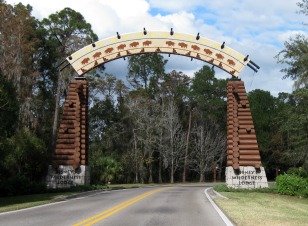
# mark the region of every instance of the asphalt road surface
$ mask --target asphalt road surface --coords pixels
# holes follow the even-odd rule
[[[53,225],[76,225],[101,225],[124,226],[157,226],[161,225],[192,226],[207,225],[212,226],[225,224],[204,194],[205,187],[199,186],[176,186],[172,187],[153,187],[101,192],[87,196],[52,204],[8,213],[0,214],[0,225],[10,226],[12,225],[17,226],[38,225],[42,226]]]

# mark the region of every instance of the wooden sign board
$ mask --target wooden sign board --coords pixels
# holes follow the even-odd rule
[[[175,33],[172,35],[168,32],[154,32],[147,32],[146,36],[143,32],[125,34],[118,37],[117,36],[104,39],[91,44],[77,51],[67,58],[68,61],[80,76],[81,75],[102,64],[124,57],[132,55],[148,53],[158,53],[175,54],[198,59],[216,66],[230,74],[237,77],[249,61],[249,59],[243,60],[246,56],[226,46],[222,49],[222,44],[207,38],[201,37],[197,40],[196,36],[187,34]]]

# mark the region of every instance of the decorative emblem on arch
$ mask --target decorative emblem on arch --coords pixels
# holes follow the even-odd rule
[[[175,33],[171,36],[169,32],[147,32],[145,35],[142,31],[137,33],[124,34],[119,37],[115,36],[98,41],[93,45],[89,45],[77,51],[67,58],[68,61],[80,76],[81,75],[102,64],[125,56],[147,53],[158,53],[175,54],[198,59],[220,68],[233,76],[239,76],[240,73],[249,61],[244,55],[226,46],[221,47],[221,43],[202,37],[196,38],[194,35]]]

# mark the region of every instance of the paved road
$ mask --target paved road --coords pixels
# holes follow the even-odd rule
[[[212,226],[225,224],[210,203],[204,193],[204,187],[190,186],[177,186],[173,187],[162,187],[142,188],[103,192],[50,205],[8,213],[0,214],[0,225],[32,226],[37,225],[94,225],[131,226],[153,226],[164,225],[191,226],[208,225]]]

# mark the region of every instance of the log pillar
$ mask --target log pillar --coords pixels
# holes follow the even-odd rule
[[[62,116],[61,118],[57,136],[56,145],[52,160],[52,166],[49,166],[47,178],[47,186],[51,188],[66,187],[88,184],[89,182],[88,153],[88,81],[83,77],[78,77],[70,82],[68,89],[67,96],[64,103]]]
[[[239,79],[232,78],[227,84],[227,156],[226,179],[228,187],[241,188],[248,188],[267,187],[267,180],[264,169],[261,165],[261,159],[254,126],[247,94],[245,89],[244,82]]]

